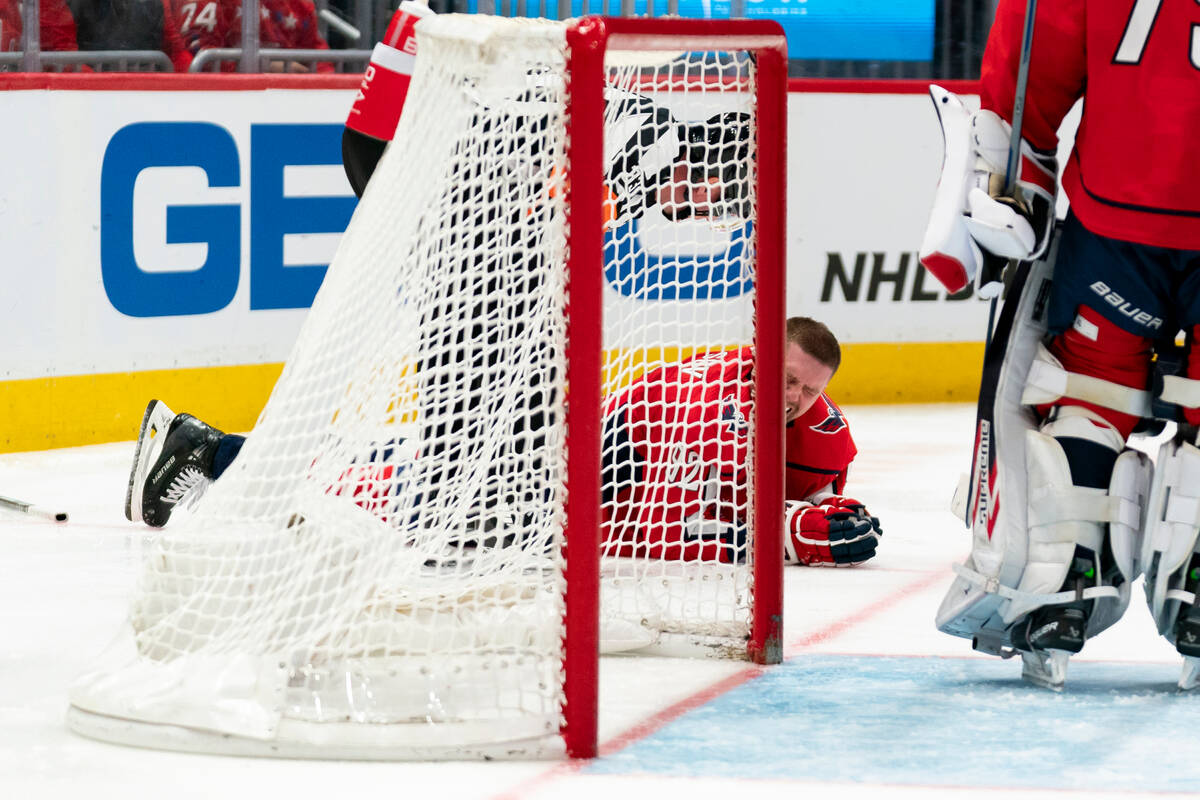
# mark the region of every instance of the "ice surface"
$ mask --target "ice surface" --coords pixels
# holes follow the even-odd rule
[[[959,475],[968,465],[973,406],[852,406],[845,409],[860,451],[847,490],[881,518],[885,535],[877,559],[857,569],[789,568],[786,576],[785,665],[762,670],[743,663],[609,657],[601,663],[601,758],[591,763],[347,763],[228,758],[138,750],[75,737],[63,724],[67,686],[112,639],[124,617],[146,528],[126,522],[121,511],[133,442],[44,452],[0,455],[0,493],[71,512],[66,525],[0,513],[0,798],[253,798],[270,797],[539,798],[740,797],[751,791],[790,797],[946,797],[984,794],[1018,798],[1187,794],[1200,780],[1195,720],[1200,718],[1200,697],[1174,691],[1181,661],[1171,646],[1155,635],[1138,586],[1126,617],[1072,659],[1067,688],[1061,695],[1022,685],[1019,662],[976,656],[966,642],[935,631],[934,611],[951,579],[950,566],[969,551],[968,534],[947,509]]]

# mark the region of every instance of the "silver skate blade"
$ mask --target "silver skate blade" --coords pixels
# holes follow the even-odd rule
[[[1071,654],[1068,650],[1050,650],[1029,652],[1021,651],[1023,665],[1022,678],[1035,686],[1061,692],[1065,684],[1068,661]]]
[[[125,517],[131,521],[142,522],[142,496],[147,474],[161,452],[165,433],[175,415],[165,404],[157,400],[151,400],[146,409],[137,439],[125,502]]]
[[[1186,691],[1193,689],[1200,684],[1200,658],[1189,656],[1185,656],[1181,676],[1178,683],[1179,689]]]

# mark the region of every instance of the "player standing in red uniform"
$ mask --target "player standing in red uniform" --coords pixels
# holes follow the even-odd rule
[[[1053,227],[1057,130],[1068,111],[1082,98],[1082,118],[1061,180],[1071,208],[1061,229],[1045,323],[1045,349],[1033,355],[1033,374],[1055,374],[1058,391],[1028,390],[1021,402],[1036,410],[1037,429],[1029,432],[1027,486],[998,488],[998,505],[1028,502],[1028,537],[1003,555],[1020,579],[1006,588],[1003,638],[1050,671],[1033,680],[1061,686],[1067,656],[1121,616],[1129,600],[1129,586],[1144,567],[1148,572],[1148,594],[1160,629],[1186,656],[1199,654],[1200,618],[1193,619],[1194,587],[1165,601],[1168,590],[1183,590],[1199,520],[1188,519],[1185,532],[1155,528],[1155,520],[1177,512],[1157,506],[1173,493],[1197,494],[1195,488],[1173,485],[1172,460],[1197,460],[1196,427],[1200,422],[1200,266],[1200,164],[1193,144],[1200,117],[1200,3],[1151,0],[1043,0],[1036,7],[1022,133],[1024,139],[1016,200],[1001,196],[1026,14],[1025,0],[1000,0],[982,65],[981,111],[970,116],[966,158],[956,158],[952,95],[934,93],[948,141],[938,200],[961,190],[959,208],[941,216],[936,202],[921,260],[954,292],[975,278],[982,251],[1023,260],[1041,256]],[[1160,452],[1154,486],[1146,497],[1150,466],[1120,468],[1137,460],[1124,445],[1140,419],[1150,414],[1147,390],[1175,408],[1170,416],[1181,423],[1178,436]],[[960,578],[940,613],[939,626],[983,617],[969,610],[994,591]],[[1180,372],[1151,389],[1152,359],[1171,354],[1179,330],[1188,341]],[[976,541],[976,552],[996,544]]]
[[[180,24],[180,32],[188,49],[194,55],[203,48],[237,48],[241,45],[242,0],[173,0],[176,15]],[[259,9],[259,41],[263,48],[312,49],[330,49],[319,33],[315,6],[307,0],[262,0],[257,4]],[[309,68],[297,62],[273,62],[272,71],[308,72]],[[221,62],[221,71],[230,72],[236,71],[238,63],[235,59]],[[330,62],[321,62],[316,67],[316,71],[325,73],[335,71]]]
[[[188,50],[194,55],[202,49],[234,47],[231,38],[235,24],[240,24],[240,0],[173,0],[174,10],[180,25],[180,33]],[[236,62],[228,62],[222,66],[228,66],[231,71],[236,68]]]
[[[606,400],[602,471],[605,551],[607,555],[733,561],[743,558],[751,400],[752,349],[747,347],[701,354],[649,372]],[[840,363],[840,349],[830,329],[815,320],[799,317],[788,320],[786,355],[786,559],[789,563],[851,565],[873,558],[882,530],[859,501],[840,496],[850,463],[857,452],[843,414],[823,391]]]
[[[40,47],[41,51],[74,51],[78,49],[75,22],[65,0],[46,0],[39,3]],[[21,3],[17,0],[0,0],[0,51],[7,52],[21,51],[23,27]]]

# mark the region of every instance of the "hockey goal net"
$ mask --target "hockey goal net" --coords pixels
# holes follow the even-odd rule
[[[783,114],[786,64],[782,35],[773,23],[586,19],[563,23],[476,16],[438,16],[420,23],[416,72],[398,130],[350,224],[282,375],[240,457],[193,509],[149,540],[125,635],[72,690],[70,725],[80,733],[114,741],[185,750],[304,757],[365,758],[592,755],[596,746],[598,645],[609,651],[698,653],[777,661],[781,603]]]

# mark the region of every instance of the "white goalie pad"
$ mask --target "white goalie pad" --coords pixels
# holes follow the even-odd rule
[[[996,653],[1011,645],[1009,627],[1036,607],[1085,600],[1098,600],[1089,619],[1089,636],[1111,625],[1127,607],[1131,582],[1139,575],[1140,535],[1153,466],[1145,455],[1128,449],[1118,456],[1108,491],[1074,486],[1065,454],[1055,436],[1094,437],[1095,428],[1081,409],[1078,416],[1066,414],[1052,424],[1053,430],[1041,431],[1029,404],[1031,373],[1050,356],[1041,344],[1046,332],[1044,315],[1051,274],[1050,258],[1027,265],[1019,297],[1007,300],[1018,304],[1007,329],[1002,324],[997,333],[1007,344],[995,383],[990,415],[980,414],[972,479],[961,488],[955,503],[972,533],[972,550],[938,610],[936,622],[941,631],[973,640],[979,650]],[[1080,593],[1060,591],[1079,544],[1100,554],[1106,532],[1122,579],[1119,586],[1096,583]],[[1121,447],[1116,433],[1109,446]]]
[[[1037,430],[1037,418],[1021,401],[1031,365],[1046,331],[1046,307],[1052,274],[1052,262],[1048,259],[1022,265],[1023,280],[1010,289],[997,333],[989,347],[1003,347],[1003,362],[994,381],[994,398],[990,415],[981,413],[977,426],[972,475],[956,494],[955,504],[972,534],[972,551],[937,612],[936,624],[945,633],[979,641],[982,646],[991,640],[1008,642],[1003,612],[1010,602],[1001,592],[1001,586],[1011,592],[1019,583],[1027,558],[1026,435]],[[1011,303],[1017,303],[1009,329],[1003,326]]]
[[[995,575],[985,575],[973,567],[974,556],[955,570],[958,576],[939,611],[938,624],[942,631],[975,639],[983,650],[994,653],[1011,644],[1008,629],[1016,621],[1042,606],[1088,600],[1097,600],[1088,618],[1087,637],[1094,636],[1114,624],[1128,607],[1131,585],[1140,573],[1141,534],[1154,465],[1144,453],[1126,449],[1118,456],[1108,491],[1071,485],[1071,471],[1061,447],[1052,435],[1027,430],[1025,446],[1028,481],[1023,487],[1024,505],[1027,532],[1000,529],[1013,538],[1004,543],[1000,569],[1020,567],[1020,575],[1015,585],[1001,582]],[[1101,554],[1106,534],[1120,581],[1108,586],[1097,574],[1094,585],[1080,591],[1060,591],[1073,561],[1076,545]],[[1003,560],[1024,551],[1024,563],[1008,563]],[[972,617],[980,621],[978,630],[965,627]]]
[[[1067,372],[1044,344],[1039,343],[1027,377],[1027,381],[1022,397],[1023,404],[1034,406],[1053,403],[1065,397],[1073,398],[1142,418],[1153,417],[1151,395],[1148,390],[1138,390],[1095,377]]]
[[[1174,625],[1182,605],[1195,603],[1195,594],[1184,589],[1187,566],[1195,549],[1200,525],[1200,449],[1185,441],[1170,440],[1161,446],[1147,513],[1148,527],[1141,557],[1146,571],[1145,589],[1148,603],[1159,633],[1175,643]]]

